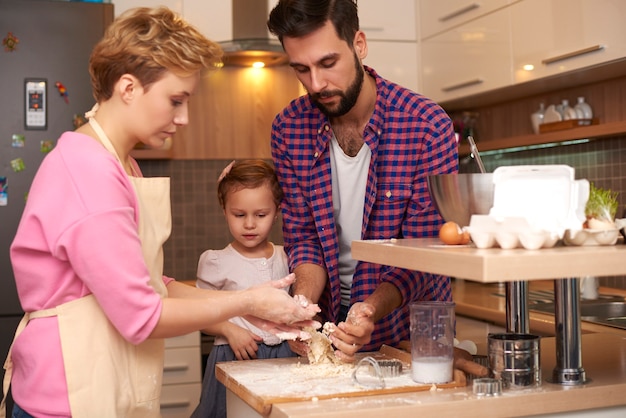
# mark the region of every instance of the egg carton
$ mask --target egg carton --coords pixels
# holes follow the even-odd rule
[[[576,231],[567,230],[562,241],[567,245],[574,246],[597,246],[612,245],[616,244],[620,233],[619,229],[615,228],[616,229],[584,229]]]
[[[488,215],[473,215],[470,220],[470,224],[466,229],[477,248],[489,248],[498,246],[504,249],[520,248],[531,249],[550,248],[557,244],[563,237],[566,231],[576,231],[581,229],[585,218],[584,209],[589,196],[589,182],[585,180],[574,180],[574,168],[564,165],[529,165],[525,166],[505,166],[497,168],[493,173],[494,189],[494,203]]]
[[[473,215],[469,226],[465,228],[468,231],[473,242],[477,248],[492,248],[497,246],[503,249],[526,248],[524,249],[534,250],[542,248],[550,248],[556,245],[563,235],[557,232],[533,228],[526,218],[518,217],[507,217],[497,218],[486,215]]]

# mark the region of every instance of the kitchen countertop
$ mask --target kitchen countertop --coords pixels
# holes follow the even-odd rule
[[[569,278],[589,276],[616,276],[626,274],[626,264],[620,261],[626,257],[626,245],[598,246],[558,246],[538,250],[489,248],[479,249],[472,245],[445,245],[437,238],[423,238],[419,239],[361,240],[352,241],[352,255],[355,259],[460,278],[483,283],[491,283]]]

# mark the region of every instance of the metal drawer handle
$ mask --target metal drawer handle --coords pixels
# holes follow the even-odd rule
[[[442,87],[441,90],[445,92],[449,92],[455,90],[471,86],[483,83],[485,81],[484,80],[480,78],[475,78],[477,79],[474,79],[463,82],[453,85]]]
[[[164,366],[164,372],[184,371],[188,370],[189,369],[189,365],[183,364],[185,365],[180,365]]]
[[[178,408],[189,407],[190,405],[190,401],[169,401],[165,402],[161,402],[160,405],[161,408]]]
[[[458,16],[469,12],[480,7],[480,3],[471,3],[466,6],[460,8],[448,14],[443,16],[438,19],[440,22],[444,22]]]
[[[542,60],[542,64],[548,65],[554,63],[571,58],[572,58],[593,52],[600,51],[598,50],[603,50],[606,46],[598,44],[590,47],[571,52],[561,55],[549,58]]]

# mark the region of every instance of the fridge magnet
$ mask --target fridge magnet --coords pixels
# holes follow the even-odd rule
[[[7,206],[8,200],[8,182],[7,177],[0,177],[0,206]]]
[[[15,148],[23,148],[25,144],[25,139],[24,135],[20,134],[13,134],[12,137],[12,147]]]
[[[12,52],[16,50],[17,49],[17,45],[19,42],[18,38],[10,32],[8,32],[6,37],[3,39],[2,43],[6,52]]]
[[[69,104],[69,100],[67,91],[66,87],[60,82],[58,80],[55,84],[56,87],[61,97],[63,97],[64,101]]]
[[[40,149],[41,153],[47,154],[48,153],[53,149],[54,145],[53,141],[49,140],[42,140],[40,143]]]
[[[75,129],[79,129],[78,128],[88,122],[87,121],[87,120],[83,115],[79,114],[74,114],[73,119],[73,125]]]
[[[17,158],[15,159],[10,161],[11,166],[14,172],[20,172],[24,170],[25,168],[25,164],[22,158]]]

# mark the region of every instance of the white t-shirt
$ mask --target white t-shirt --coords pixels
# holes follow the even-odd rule
[[[229,244],[226,248],[219,250],[207,250],[201,254],[198,265],[196,287],[215,290],[240,290],[272,280],[277,280],[289,275],[288,259],[283,246],[273,245],[274,251],[270,258],[246,258],[238,252]],[[265,344],[270,345],[278,345],[282,340],[275,335],[261,330],[241,317],[233,317],[229,321],[262,337]],[[228,344],[227,339],[221,336],[216,336],[214,345]]]
[[[343,306],[350,306],[350,292],[353,276],[357,262],[351,255],[351,242],[362,238],[361,234],[363,218],[365,193],[371,155],[369,148],[365,143],[354,158],[345,154],[334,136],[331,142],[331,163],[333,208],[339,243],[339,270],[341,285],[341,297]]]

